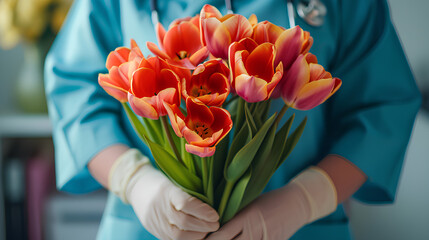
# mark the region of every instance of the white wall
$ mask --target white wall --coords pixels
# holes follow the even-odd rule
[[[374,240],[378,239],[399,240],[429,240],[429,112],[421,111],[417,118],[401,177],[396,201],[393,205],[379,206],[370,206],[351,201],[350,207],[351,224],[356,240]],[[429,0],[389,0],[391,7],[392,16],[417,81],[421,90],[429,89],[429,25],[429,17],[427,13],[429,9]]]

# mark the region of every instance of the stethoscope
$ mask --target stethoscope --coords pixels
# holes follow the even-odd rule
[[[296,8],[299,17],[303,19],[309,25],[314,27],[318,27],[322,26],[324,22],[324,18],[327,13],[326,6],[319,0],[300,0]],[[287,0],[287,9],[289,20],[289,28],[295,27],[295,20],[294,7],[293,0]],[[155,26],[159,23],[159,18],[157,9],[156,0],[151,0],[150,3],[151,13],[151,17],[153,25]],[[232,0],[225,0],[225,4],[227,9],[227,14],[233,13],[232,6]]]

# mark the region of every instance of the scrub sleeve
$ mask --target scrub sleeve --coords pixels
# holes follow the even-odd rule
[[[415,117],[420,105],[421,98],[394,28],[391,22],[387,2],[373,0],[369,1],[349,1],[340,5],[340,23],[344,23],[340,29],[339,49],[337,57],[332,70],[333,74],[344,80],[341,88],[328,103],[327,112],[331,145],[328,152],[342,156],[351,161],[368,176],[368,180],[355,195],[358,200],[369,203],[390,203],[394,200],[403,160]]]
[[[67,16],[73,21],[65,21],[63,28],[68,31],[61,31],[55,41],[46,61],[45,82],[50,118],[53,125],[53,137],[55,149],[57,185],[60,190],[72,193],[86,193],[102,187],[92,176],[87,169],[87,163],[99,152],[110,145],[120,143],[130,145],[128,138],[124,132],[121,119],[122,106],[118,101],[106,94],[97,81],[99,72],[107,72],[104,63],[110,50],[115,49],[121,42],[122,38],[118,16],[119,1],[77,0]]]

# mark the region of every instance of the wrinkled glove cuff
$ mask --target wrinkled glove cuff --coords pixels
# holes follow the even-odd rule
[[[318,167],[312,166],[302,172],[293,179],[290,183],[299,187],[305,196],[308,201],[309,206],[309,216],[307,216],[307,223],[309,223],[326,216],[330,214],[336,210],[337,206],[337,192],[334,184],[329,176],[325,171]]]
[[[129,204],[127,197],[127,191],[128,185],[131,179],[140,168],[145,165],[150,163],[148,158],[142,155],[140,151],[136,149],[129,149],[118,158],[113,165],[109,173],[109,183],[108,181],[109,190],[119,197],[124,203]]]

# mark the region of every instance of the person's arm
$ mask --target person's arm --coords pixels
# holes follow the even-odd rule
[[[91,174],[101,185],[107,189],[109,188],[109,174],[112,167],[116,160],[124,153],[129,150],[128,146],[121,144],[115,144],[103,150],[96,155],[88,164],[88,168]]]
[[[348,160],[338,155],[327,155],[321,162],[316,165],[322,169],[328,174],[334,185],[337,193],[337,203],[339,204],[343,202],[349,198],[364,184],[367,179],[367,177],[361,170]]]

